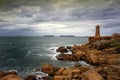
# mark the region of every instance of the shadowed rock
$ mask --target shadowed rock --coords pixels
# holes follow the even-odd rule
[[[58,52],[65,53],[69,51],[63,46],[59,47],[56,51]]]

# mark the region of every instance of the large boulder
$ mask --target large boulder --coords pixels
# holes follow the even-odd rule
[[[120,65],[106,65],[108,66],[104,66],[100,72],[101,75],[105,78],[107,78],[107,80],[120,80]]]
[[[78,68],[73,68],[71,71],[72,74],[80,74],[81,70]]]
[[[78,50],[77,51],[72,53],[72,55],[76,57],[77,60],[80,60],[82,56],[84,56],[86,53],[82,51]]]
[[[64,70],[65,70],[65,68],[61,68],[59,69],[54,73],[57,75],[62,75]]]
[[[41,68],[41,71],[48,74],[54,74],[54,67],[50,64],[43,64]]]
[[[63,46],[59,47],[56,51],[58,52],[65,53],[69,51]]]
[[[120,80],[120,77],[118,76],[108,75],[107,78],[107,80]]]
[[[68,69],[64,69],[63,74],[63,75],[67,75],[71,74],[71,68],[66,68]]]
[[[85,61],[91,64],[98,64],[98,56],[97,58],[96,54],[86,54],[84,58]]]
[[[5,72],[0,70],[0,78],[4,76],[5,74]]]
[[[94,54],[90,54],[90,59],[91,63],[95,64],[98,63],[98,60],[96,55]]]
[[[87,54],[93,54],[98,55],[104,53],[100,50],[94,49],[90,50],[89,51],[88,49]]]
[[[117,53],[117,48],[115,47],[111,47],[113,48],[108,48],[103,50],[105,53],[110,54],[115,53],[113,54]]]
[[[116,65],[120,64],[120,58],[118,59],[111,59],[107,60],[108,65],[109,64],[111,64],[114,65],[112,64]]]
[[[86,44],[83,45],[83,43],[79,48],[79,50],[86,52],[91,49],[91,45],[89,45],[88,43]]]
[[[91,69],[90,67],[86,66],[82,66],[78,69],[80,69],[81,73],[83,73]]]
[[[66,79],[66,76],[64,75],[55,75],[53,78],[53,80],[62,80]]]
[[[6,72],[5,75],[12,74],[17,75],[17,72],[15,71],[8,71],[10,72]]]
[[[70,60],[71,55],[69,54],[60,54],[55,57],[59,60]]]
[[[87,71],[82,74],[81,75],[82,80],[104,80],[102,76],[97,72],[93,70],[89,70]]]
[[[107,65],[109,66],[105,66],[101,72],[108,74],[107,75],[120,76],[120,65]]]
[[[18,76],[13,74],[9,74],[5,76],[1,78],[0,79],[1,80],[23,80]]]

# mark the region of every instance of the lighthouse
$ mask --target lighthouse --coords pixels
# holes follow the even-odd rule
[[[99,39],[100,35],[100,26],[98,25],[96,26],[95,37],[98,37]]]

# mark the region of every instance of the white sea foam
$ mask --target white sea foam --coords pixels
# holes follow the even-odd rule
[[[74,63],[79,63],[81,65],[89,66],[91,65],[84,61],[75,62],[73,61],[69,63],[72,65],[76,64]]]
[[[32,52],[30,49],[25,56],[29,56],[33,53]]]
[[[49,56],[51,59],[56,60],[57,60],[56,57],[58,55],[56,51],[56,49],[59,47],[51,47],[46,50],[50,51],[51,52],[45,55]]]
[[[17,73],[19,71],[12,69],[14,70],[10,70],[7,72],[16,72]]]

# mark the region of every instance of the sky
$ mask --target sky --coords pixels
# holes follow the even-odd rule
[[[62,35],[67,35],[86,36],[93,36],[95,33],[95,27],[96,25],[100,25],[101,27],[101,35],[111,35],[114,33],[120,33],[120,0],[0,0],[0,36],[15,36],[19,35],[24,36],[32,36],[51,35],[57,35],[55,36]]]

